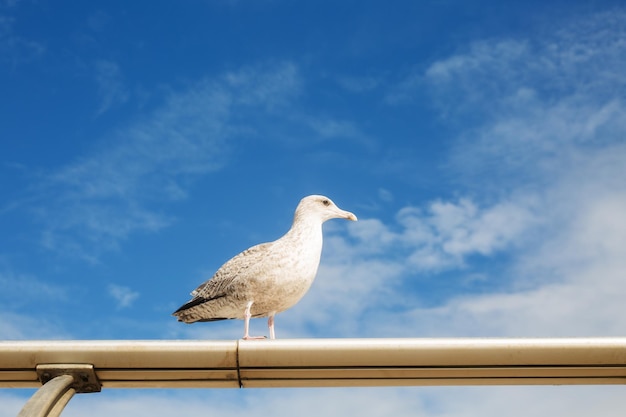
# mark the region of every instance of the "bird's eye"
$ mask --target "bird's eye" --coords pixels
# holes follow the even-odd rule
[[[324,206],[328,206],[330,205],[330,201],[328,199],[324,199],[323,201],[322,199],[322,203]]]

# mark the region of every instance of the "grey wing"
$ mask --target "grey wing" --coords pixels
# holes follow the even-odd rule
[[[192,297],[199,298],[210,299],[220,297],[224,295],[228,292],[228,288],[235,282],[242,279],[259,264],[266,255],[272,243],[264,243],[252,247],[244,251],[232,258],[219,268],[212,278],[206,281],[191,292]]]

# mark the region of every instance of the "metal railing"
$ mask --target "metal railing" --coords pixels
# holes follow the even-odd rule
[[[14,341],[0,342],[0,388],[41,387],[20,412],[19,417],[58,416],[75,392],[98,392],[102,388],[192,388],[307,387],[464,385],[521,385],[626,384],[626,338],[504,339],[473,338],[457,339],[319,339],[244,341]]]

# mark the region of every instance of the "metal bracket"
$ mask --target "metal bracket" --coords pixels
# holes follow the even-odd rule
[[[36,368],[37,375],[42,385],[24,406],[17,417],[59,417],[64,408],[75,393],[92,393],[101,391],[101,385],[91,364],[39,364]]]
[[[63,375],[69,375],[73,377],[73,382],[70,386],[78,393],[92,393],[101,391],[101,384],[97,377],[92,364],[39,364],[36,368],[38,377],[42,384],[45,384],[56,377]]]

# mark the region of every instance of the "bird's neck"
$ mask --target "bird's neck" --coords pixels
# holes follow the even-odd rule
[[[322,236],[322,224],[319,220],[315,219],[310,220],[296,217],[291,228],[287,233],[292,239],[308,244],[318,243],[321,247],[323,237]]]

